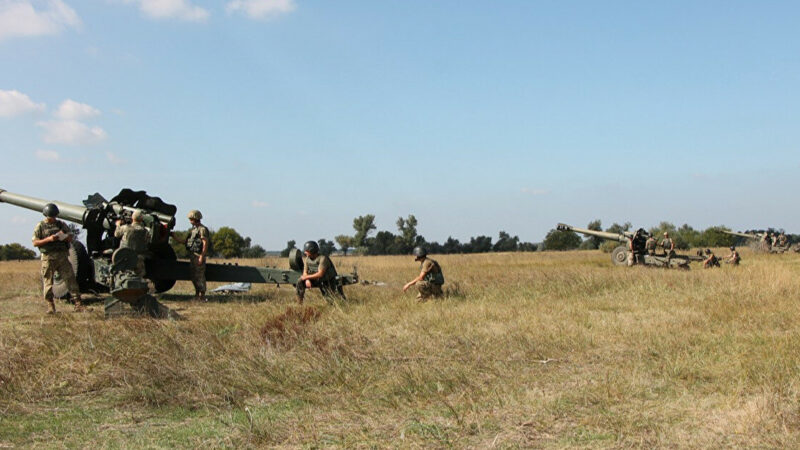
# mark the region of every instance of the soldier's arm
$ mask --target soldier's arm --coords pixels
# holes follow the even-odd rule
[[[418,276],[404,285],[403,290],[404,292],[409,288],[419,282],[422,281],[431,269],[429,267],[426,271],[425,265],[423,265],[423,268]]]
[[[36,247],[40,247],[48,243],[56,241],[56,237],[53,235],[46,237],[42,236],[42,232],[40,228],[38,227],[34,230],[34,234],[32,240],[32,245]]]
[[[307,271],[304,265],[304,280],[308,280],[321,279],[324,275],[328,268],[329,260],[326,259],[325,261],[321,262],[319,266],[319,270],[313,274],[307,274]]]

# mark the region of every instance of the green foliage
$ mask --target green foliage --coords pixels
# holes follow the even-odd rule
[[[736,244],[737,237],[722,232],[731,230],[723,226],[717,226],[715,227],[710,227],[703,232],[701,237],[702,239],[699,243],[693,246],[700,247],[729,247]]]
[[[234,229],[230,227],[222,227],[212,234],[211,239],[213,246],[217,253],[221,255],[225,258],[241,257],[243,250],[245,247],[245,239]]]
[[[504,231],[500,231],[498,240],[493,247],[493,251],[498,252],[510,252],[517,251],[519,246],[519,237],[517,236],[511,237],[508,233]]]
[[[417,242],[417,231],[416,227],[418,222],[414,215],[410,215],[405,220],[401,217],[397,219],[396,223],[398,228],[398,236],[396,236],[397,246],[398,253],[408,254],[412,251]]]
[[[368,215],[356,217],[353,222],[353,227],[356,232],[355,236],[353,238],[353,244],[356,248],[365,247],[367,243],[367,238],[371,231],[376,229],[374,222],[375,216],[371,214],[366,214]]]
[[[12,244],[0,245],[0,260],[28,260],[35,259],[37,255],[34,251],[18,243],[10,243]]]
[[[288,240],[286,248],[281,251],[280,256],[284,258],[288,257],[291,250],[295,248],[296,248],[296,241],[294,240]]]
[[[575,232],[569,231],[561,231],[553,229],[552,228],[545,238],[543,245],[545,250],[558,250],[558,251],[575,249],[579,247],[582,240]]]
[[[254,245],[256,246],[251,246],[244,249],[243,248],[242,255],[243,258],[262,258],[266,255],[266,251],[263,247],[259,245]]]
[[[335,250],[335,245],[333,241],[328,241],[321,237],[318,241],[319,246],[321,255],[330,256]]]
[[[338,243],[343,254],[346,256],[349,248],[353,247],[354,238],[352,236],[342,235],[338,235],[333,239]]]
[[[492,242],[492,238],[488,236],[479,236],[470,238],[470,242],[463,245],[464,253],[481,253],[490,252],[493,247]]]
[[[183,259],[187,259],[191,256],[183,243],[188,237],[190,231],[174,231],[175,238],[170,239],[170,244],[175,252],[177,258]]]
[[[598,249],[605,239],[596,236],[588,236],[580,246],[581,249]],[[587,229],[595,231],[602,231],[601,219],[596,220],[592,221],[587,225]]]

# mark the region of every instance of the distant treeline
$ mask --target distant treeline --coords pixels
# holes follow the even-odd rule
[[[29,249],[18,243],[10,243],[12,244],[0,245],[0,260],[29,260],[34,259],[38,256],[34,251]]]

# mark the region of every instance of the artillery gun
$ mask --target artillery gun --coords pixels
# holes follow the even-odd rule
[[[771,241],[767,233],[746,233],[722,230],[724,233],[746,239],[750,241],[750,247],[757,251],[772,253],[783,253],[792,250],[796,252],[800,252],[800,245],[792,247],[787,241],[784,245]]]
[[[575,227],[560,222],[557,226],[557,230],[562,231],[570,231],[580,233],[589,236],[593,236],[612,241],[618,242],[622,244],[613,249],[611,254],[613,264],[618,266],[629,265],[629,260],[636,264],[654,267],[677,268],[689,270],[691,261],[703,261],[702,257],[698,256],[682,255],[674,254],[670,256],[666,255],[649,255],[644,249],[644,240],[649,234],[642,229],[638,230],[639,235],[637,238],[637,232],[625,231],[621,233],[606,232]],[[630,255],[629,244],[634,239],[634,247],[639,250],[633,255]]]
[[[86,231],[86,246],[74,239],[70,251],[70,258],[81,292],[88,293],[110,293],[112,297],[105,302],[106,316],[125,313],[123,304],[128,304],[135,312],[157,317],[176,317],[177,315],[148,294],[149,288],[147,281],[134,274],[138,256],[131,249],[119,248],[119,242],[114,236],[117,220],[129,221],[133,212],[139,210],[143,216],[143,223],[150,231],[151,237],[145,257],[145,278],[151,280],[156,294],[171,290],[177,280],[190,280],[190,262],[178,260],[169,242],[170,233],[175,226],[176,207],[148,194],[144,191],[134,191],[126,188],[109,201],[96,192],[82,202],[83,206],[41,199],[13,193],[0,189],[0,203],[6,203],[40,212],[47,203],[55,203],[59,209],[59,218],[82,226]],[[206,280],[222,282],[263,283],[295,285],[299,281],[303,268],[302,252],[294,248],[289,254],[289,269],[218,264],[206,264]],[[358,283],[358,276],[356,272],[338,277],[338,282],[343,285]],[[54,284],[54,294],[61,297],[68,293],[64,282]]]

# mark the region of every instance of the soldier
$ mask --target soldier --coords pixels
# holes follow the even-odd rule
[[[779,236],[778,237],[778,245],[781,247],[787,247],[788,245],[788,238],[785,232],[781,232]]]
[[[720,267],[719,259],[716,257],[710,249],[706,249],[705,252],[706,258],[703,262],[703,268]]]
[[[141,211],[137,210],[131,215],[132,224],[124,224],[121,219],[116,222],[117,226],[115,230],[114,237],[120,239],[120,248],[129,248],[137,253],[138,257],[138,261],[136,271],[136,275],[142,278],[145,276],[145,267],[144,254],[147,252],[149,243],[151,239],[151,233],[143,224],[143,215]]]
[[[303,305],[305,292],[306,288],[319,287],[324,298],[330,303],[337,297],[345,300],[346,298],[341,285],[337,277],[337,272],[331,260],[328,256],[319,254],[319,246],[316,241],[307,241],[304,245],[304,264],[303,273],[296,285],[297,302]]]
[[[420,262],[420,274],[414,279],[405,284],[403,288],[403,292],[407,291],[412,285],[417,285],[418,290],[417,301],[423,302],[432,296],[439,299],[443,294],[442,289],[444,282],[443,274],[440,265],[435,260],[428,258],[426,249],[418,246],[413,249],[413,253],[415,260]]]
[[[739,255],[734,246],[731,246],[730,249],[731,253],[730,254],[726,256],[726,261],[724,262],[734,265],[739,265],[741,259]]]
[[[209,248],[209,238],[210,234],[208,228],[201,224],[202,216],[201,211],[195,210],[191,210],[187,215],[192,227],[186,240],[182,241],[191,255],[190,268],[190,276],[195,289],[195,300],[202,301],[207,301],[205,296],[206,288],[206,280],[205,276],[206,264],[206,258]],[[180,241],[173,232],[171,236],[179,242]]]
[[[58,207],[52,203],[48,203],[43,209],[44,220],[37,224],[34,230],[32,241],[33,245],[38,248],[41,253],[41,272],[44,298],[49,304],[48,315],[56,312],[52,287],[54,274],[58,272],[61,278],[65,282],[72,297],[75,301],[75,311],[84,311],[81,301],[81,296],[73,268],[68,259],[70,243],[73,239],[73,235],[67,225],[56,218],[59,213]]]
[[[657,240],[653,234],[651,234],[648,238],[645,244],[645,248],[648,255],[653,256],[656,254]]]
[[[664,249],[665,256],[670,257],[674,256],[674,249],[675,245],[673,240],[669,236],[668,231],[663,233],[664,238],[661,242],[660,246]]]

